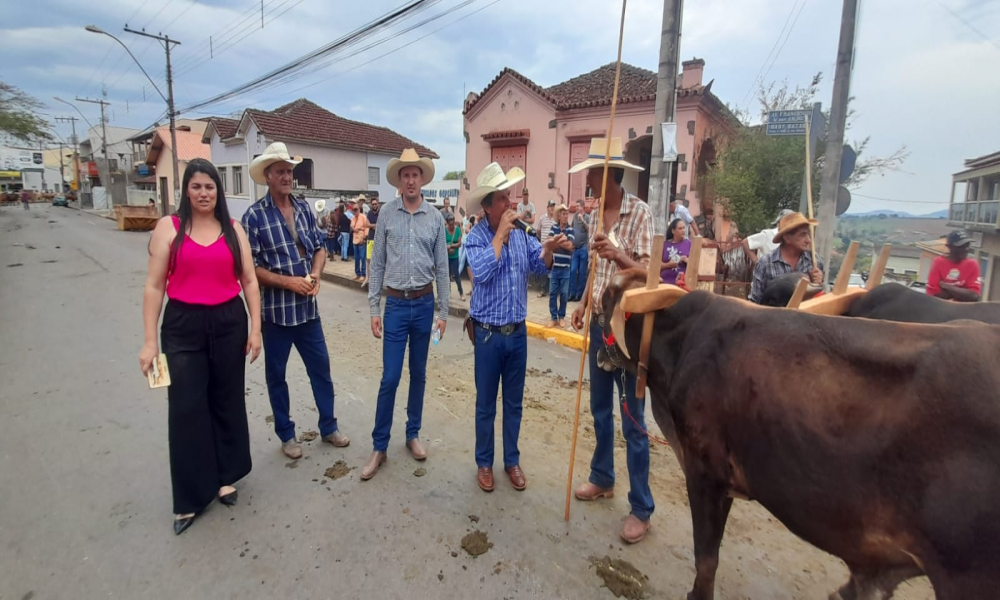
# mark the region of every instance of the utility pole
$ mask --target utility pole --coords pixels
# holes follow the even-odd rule
[[[166,35],[161,34],[155,35],[142,31],[133,30],[126,26],[124,30],[130,33],[158,40],[165,47],[166,57],[166,70],[167,98],[169,121],[169,128],[171,139],[171,145],[174,201],[179,200],[180,181],[176,137],[176,126],[175,122],[176,114],[173,91],[173,83],[171,61],[171,45],[180,45],[179,41],[172,40]],[[161,195],[162,201],[161,211],[164,216],[169,214],[168,200]]]
[[[818,214],[819,223],[815,243],[826,269],[825,276],[828,280],[837,201],[847,112],[850,93],[850,81],[852,69],[858,0],[844,0],[831,107],[830,123],[828,133]]]
[[[70,141],[73,145],[74,186],[72,191],[79,193],[80,185],[79,169],[78,138],[75,129],[75,123],[78,119],[75,117],[58,117],[54,120],[58,122],[70,122],[72,129],[72,137]]]
[[[661,124],[674,119],[681,23],[683,10],[683,0],[664,0],[658,73],[649,185],[649,203],[653,216],[654,234],[666,234],[670,190],[672,190],[672,164],[663,161],[664,143]]]
[[[833,248],[833,233],[837,209],[837,193],[840,188],[840,160],[844,150],[844,130],[847,125],[847,107],[851,94],[851,71],[854,61],[854,35],[858,10],[858,0],[844,0],[844,9],[840,16],[840,43],[837,49],[837,65],[833,81],[833,101],[830,105],[830,127],[826,142],[826,160],[823,166],[823,182],[820,190],[819,211],[819,226],[816,235],[816,244],[826,266],[828,280],[830,268],[830,255]]]
[[[106,125],[105,108],[110,104],[103,99],[99,100],[86,99],[77,97],[77,101],[95,104],[99,104],[101,109],[101,125],[102,153],[104,161],[104,169],[107,174],[107,181],[102,181],[106,188],[109,201],[109,209],[114,205],[113,190],[111,183],[110,166],[107,155],[107,146]]]

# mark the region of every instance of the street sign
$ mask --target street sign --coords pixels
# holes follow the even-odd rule
[[[766,135],[771,136],[806,136],[806,124],[810,117],[811,110],[780,110],[768,112],[768,121],[766,127]]]
[[[835,215],[838,217],[846,213],[850,206],[852,197],[848,189],[843,186],[839,186],[836,204]]]
[[[856,165],[857,155],[854,149],[849,145],[845,144],[843,147],[841,161],[841,169],[839,182],[842,184],[846,182],[853,172]]]

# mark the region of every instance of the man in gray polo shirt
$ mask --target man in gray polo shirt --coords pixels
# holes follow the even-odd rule
[[[396,393],[401,378],[404,354],[409,345],[409,371],[410,383],[407,408],[406,446],[413,458],[421,462],[427,455],[419,439],[426,378],[426,365],[432,332],[443,337],[447,321],[450,289],[445,222],[440,212],[422,198],[420,188],[433,180],[434,166],[429,158],[420,158],[414,149],[406,149],[400,159],[391,159],[386,170],[386,180],[400,191],[401,197],[385,204],[379,211],[369,274],[369,298],[372,334],[377,338],[383,338],[383,370],[377,402],[372,455],[360,474],[363,481],[372,478],[386,459]],[[383,295],[387,296],[384,319],[379,305]],[[435,307],[433,287],[436,280],[438,299]]]

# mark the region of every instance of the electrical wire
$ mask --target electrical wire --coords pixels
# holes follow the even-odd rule
[[[302,68],[322,57],[351,45],[386,27],[395,23],[401,18],[429,3],[433,4],[435,0],[414,0],[349,33],[289,63],[271,71],[231,90],[194,104],[184,108],[181,112],[199,109],[209,105],[224,101],[245,93],[256,90],[278,77],[285,76],[289,73]]]
[[[792,6],[780,31],[771,49],[763,61],[753,81],[747,90],[741,102],[737,106],[742,111],[747,109],[743,106],[747,104],[755,87],[763,72],[768,61],[771,57],[781,40],[798,4],[799,0],[793,0]]]
[[[947,11],[969,29],[978,35],[984,40],[988,42],[1000,51],[1000,45],[995,41],[980,30],[954,10],[946,5],[940,0],[935,0],[936,3]]]
[[[868,195],[852,191],[850,195],[868,199],[886,202],[909,204],[920,204],[943,205],[947,205],[951,203],[948,201],[939,201],[917,200],[909,200],[895,199],[873,196]]]
[[[256,17],[262,6],[256,1],[252,7],[218,30],[196,46],[192,47],[190,53],[175,65],[177,72],[187,71],[191,65],[202,60],[205,51],[212,51],[226,42],[247,31],[259,29],[256,24]],[[269,7],[277,0],[269,0],[263,6],[264,10]]]
[[[779,57],[785,45],[790,37],[801,14],[808,0],[803,0],[803,1],[792,23],[784,40],[781,44],[770,65],[767,69],[762,77],[762,81],[766,80],[767,76]]]

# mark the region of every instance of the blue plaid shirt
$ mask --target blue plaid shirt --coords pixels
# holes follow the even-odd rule
[[[306,202],[291,196],[295,224],[299,243],[305,248],[306,256],[301,255],[285,219],[268,193],[250,207],[244,215],[242,223],[247,235],[255,267],[259,267],[280,275],[304,277],[311,272],[313,255],[322,250],[326,235],[318,226],[314,215]],[[296,326],[319,317],[316,296],[303,296],[282,288],[262,287],[262,318],[266,322],[284,326]]]
[[[495,255],[492,245],[494,233],[489,227],[488,221],[484,218],[471,229],[465,241],[466,255],[473,272],[475,287],[470,306],[470,314],[477,322],[498,326],[523,322],[526,318],[528,273],[547,274],[549,269],[541,258],[542,246],[537,239],[518,229],[511,230],[507,243],[503,245],[499,259]]]

